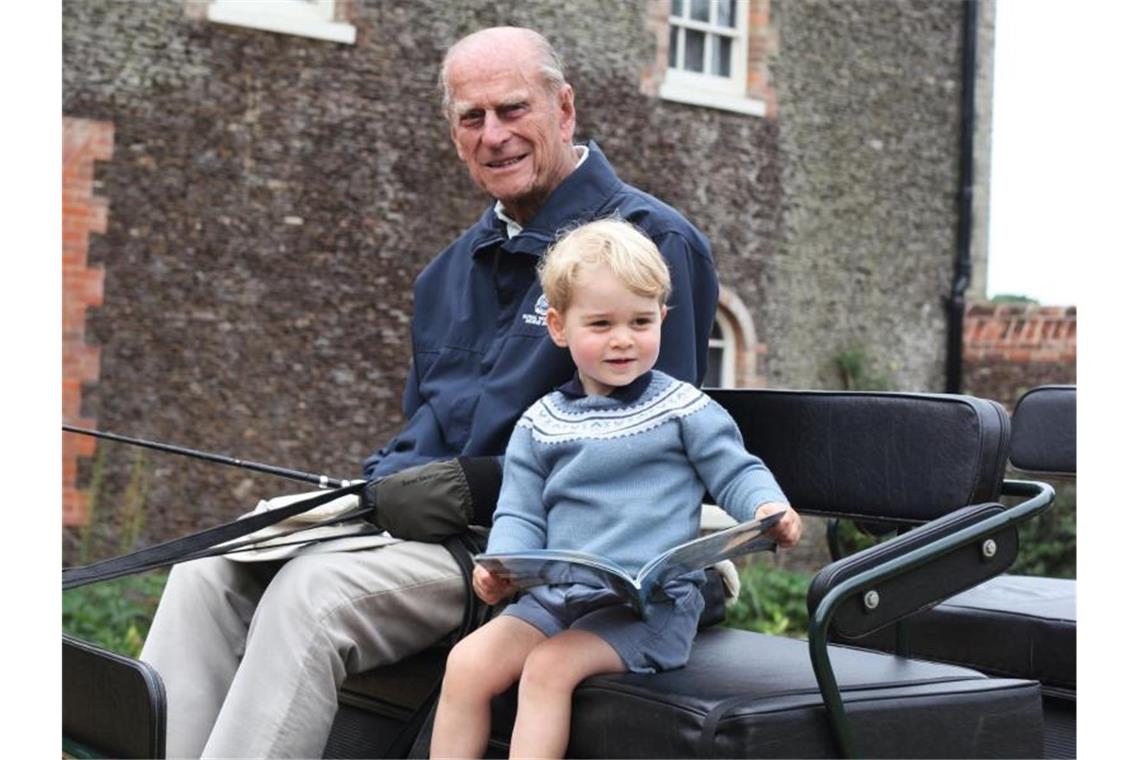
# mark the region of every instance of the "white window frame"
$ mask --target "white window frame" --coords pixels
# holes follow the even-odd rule
[[[716,325],[719,329],[721,337],[717,338],[709,337],[708,346],[710,351],[715,348],[721,350],[721,360],[720,367],[721,377],[717,379],[721,388],[736,388],[736,344],[735,335],[730,321],[719,307],[715,316]]]
[[[670,34],[674,26],[679,29],[678,36],[682,49],[677,52],[677,59],[682,68],[674,68],[666,63],[666,71],[658,95],[663,99],[760,116],[765,114],[765,103],[761,100],[747,97],[749,0],[710,0],[710,22],[694,21],[688,17],[692,0],[682,0],[682,16],[673,16],[671,0],[665,0],[669,5],[668,25]],[[688,71],[683,69],[683,41],[685,28],[733,37],[730,77]],[[722,27],[711,22],[716,16],[716,6],[724,2],[737,2],[737,10],[734,28]],[[705,45],[705,69],[709,67],[712,54],[712,45]]]
[[[350,23],[336,20],[336,0],[210,0],[205,14],[209,21],[279,33],[301,36],[346,44],[355,44],[356,28]]]

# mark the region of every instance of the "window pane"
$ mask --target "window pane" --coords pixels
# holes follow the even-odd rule
[[[674,68],[678,68],[678,59],[679,29],[675,26],[670,26],[669,58],[669,67]]]
[[[683,3],[683,0],[672,0],[671,7],[671,15],[677,17],[681,17],[683,9],[682,7]]]
[[[721,26],[735,28],[736,22],[736,10],[737,0],[718,0],[716,12],[716,23]]]
[[[708,355],[708,364],[706,374],[702,386],[708,388],[716,388],[724,386],[722,374],[723,372],[723,357],[724,351],[720,348],[710,348]]]
[[[705,33],[686,28],[684,43],[684,66],[685,70],[704,73],[704,61]]]
[[[732,38],[719,35],[712,35],[714,39],[714,44],[712,48],[712,69],[711,73],[719,76],[728,77],[732,75],[731,68]]]
[[[710,334],[710,343],[715,341],[719,341],[723,339],[720,323],[714,320]]]
[[[690,18],[697,21],[709,22],[710,18],[710,10],[709,6],[710,0],[691,0],[690,11]]]

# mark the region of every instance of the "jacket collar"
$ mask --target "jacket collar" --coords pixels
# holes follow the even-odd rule
[[[568,220],[591,220],[622,184],[600,148],[592,140],[587,143],[589,154],[584,163],[564,179],[537,213],[517,236],[507,240],[503,223],[497,216],[492,205],[483,214],[477,224],[476,241],[473,247],[473,256],[489,246],[500,245],[507,252],[540,255],[552,244],[558,231],[565,227]]]

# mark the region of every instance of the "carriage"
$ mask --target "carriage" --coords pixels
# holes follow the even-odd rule
[[[715,580],[705,584],[706,614],[687,667],[657,675],[624,674],[591,677],[575,691],[569,757],[1076,757],[1075,580],[1017,577],[1006,573],[1018,554],[1018,526],[1051,506],[1054,488],[1041,480],[1007,478],[1007,464],[1028,475],[1076,476],[1076,386],[1041,386],[1024,394],[1011,417],[997,402],[955,394],[715,389],[708,391],[735,418],[749,450],[765,460],[800,513],[854,521],[882,539],[871,547],[845,556],[838,540],[831,540],[832,561],[817,573],[808,592],[809,634],[805,641],[722,627],[725,589]],[[160,677],[147,665],[66,636],[63,641],[64,751],[75,757],[163,757],[166,706]],[[399,663],[350,677],[340,689],[340,706],[324,755],[338,758],[424,756],[433,699],[448,648],[441,644]],[[489,756],[506,756],[516,697],[509,691],[493,704],[494,726]]]

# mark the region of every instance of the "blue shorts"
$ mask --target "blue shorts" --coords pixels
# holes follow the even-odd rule
[[[681,667],[688,661],[704,603],[699,586],[689,580],[670,583],[667,592],[672,600],[650,605],[644,620],[614,591],[578,583],[533,587],[501,612],[527,622],[549,637],[566,630],[585,630],[595,634],[612,646],[630,672],[653,673]]]

